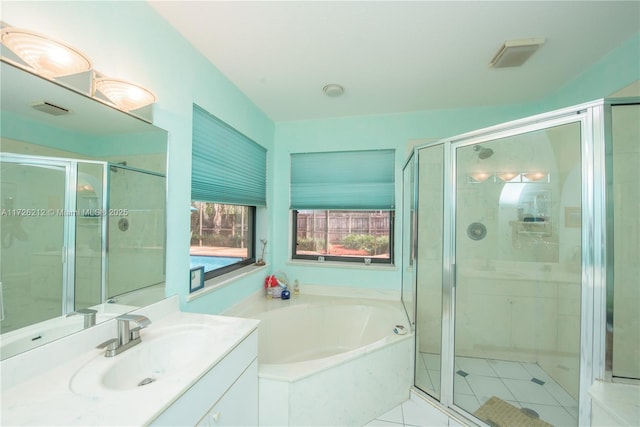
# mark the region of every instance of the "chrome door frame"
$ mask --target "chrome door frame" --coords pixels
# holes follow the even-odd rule
[[[595,101],[512,121],[414,147],[414,155],[420,149],[444,143],[445,156],[444,163],[444,214],[445,240],[443,250],[443,298],[442,315],[441,384],[440,403],[466,418],[472,416],[453,403],[454,364],[455,352],[454,320],[455,316],[455,243],[456,149],[462,147],[570,123],[580,122],[581,178],[582,182],[581,267],[582,283],[580,317],[580,361],[579,408],[578,425],[591,425],[591,401],[588,392],[595,379],[605,379],[605,315],[607,272],[606,173],[604,100]],[[417,241],[417,226],[413,238]],[[417,164],[415,171],[419,175],[419,168]]]

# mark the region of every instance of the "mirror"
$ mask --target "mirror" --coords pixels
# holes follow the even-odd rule
[[[0,329],[2,333],[0,358],[5,358],[77,331],[93,323],[93,314],[83,313],[88,308],[96,310],[95,321],[99,322],[164,298],[165,241],[166,159],[167,132],[129,114],[124,113],[55,81],[44,79],[2,59],[0,149],[2,159],[0,200],[2,209],[0,251]]]

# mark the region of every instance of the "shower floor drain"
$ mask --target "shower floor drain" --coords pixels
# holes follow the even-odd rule
[[[540,418],[538,413],[534,410],[529,408],[524,407],[520,409],[520,411],[529,416],[533,418],[539,419]]]

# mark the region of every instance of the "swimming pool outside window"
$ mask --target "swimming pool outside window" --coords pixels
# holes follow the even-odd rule
[[[255,206],[242,206],[193,201],[191,208],[191,235],[190,252],[191,268],[199,266],[205,266],[205,279],[209,279],[251,264],[255,261]]]
[[[266,148],[200,107],[194,104],[193,109],[191,190],[191,243],[190,248],[191,268],[205,265],[205,280],[255,263],[255,223],[256,207],[266,207]]]

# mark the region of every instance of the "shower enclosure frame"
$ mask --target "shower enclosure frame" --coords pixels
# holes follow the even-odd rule
[[[55,167],[64,168],[65,176],[63,219],[64,233],[63,231],[62,270],[62,300],[61,315],[66,315],[75,311],[79,307],[75,307],[76,269],[76,237],[77,225],[76,221],[80,216],[78,210],[78,168],[79,164],[102,166],[102,194],[100,202],[102,207],[103,214],[99,216],[101,237],[100,248],[100,303],[108,302],[107,288],[109,269],[109,216],[107,210],[110,205],[110,190],[111,181],[109,174],[112,167],[159,177],[166,178],[166,174],[112,162],[47,156],[29,155],[1,152],[0,159],[3,162],[48,167]],[[166,268],[166,249],[162,252],[164,259],[163,268]],[[163,243],[166,248],[166,232]],[[166,204],[166,188],[164,198]],[[60,211],[54,214],[59,215]]]
[[[611,158],[609,126],[611,105],[630,102],[629,98],[622,100],[599,100],[520,119],[428,143],[414,147],[404,167],[413,164],[414,180],[410,200],[416,214],[411,216],[410,221],[415,221],[411,236],[412,242],[402,248],[413,247],[412,254],[402,256],[404,261],[413,256],[413,266],[417,261],[417,245],[420,225],[417,221],[419,193],[419,156],[422,149],[442,145],[444,150],[443,181],[444,210],[443,214],[442,317],[441,379],[439,400],[442,405],[465,417],[474,417],[453,403],[455,342],[456,242],[456,149],[497,139],[576,122],[580,124],[580,156],[582,213],[581,232],[581,275],[579,379],[578,425],[590,425],[591,403],[588,392],[594,380],[605,378],[605,353],[609,358],[610,351],[606,345],[606,288],[613,285],[607,269],[611,254],[607,252],[608,241],[611,237],[612,224],[607,219],[607,210],[611,209],[610,186],[607,176],[607,165]],[[419,323],[416,268],[412,268],[412,280],[403,283],[410,283],[413,288],[410,312],[415,313],[416,328]],[[403,209],[408,208],[406,201]],[[406,268],[403,264],[403,276]]]
[[[75,311],[75,306],[76,234],[77,204],[78,164],[93,164],[102,166],[103,179],[102,184],[102,206],[107,206],[107,184],[106,175],[108,166],[108,162],[88,160],[8,153],[2,152],[0,156],[0,161],[5,162],[46,167],[61,167],[65,169],[64,205],[62,214],[64,227],[62,257],[63,268],[62,281],[62,310],[61,315],[66,315]],[[104,290],[106,282],[105,270],[106,238],[101,240],[101,295],[104,302]],[[101,232],[104,237],[107,231],[107,217],[103,215],[101,219]]]
[[[158,172],[143,169],[127,165],[123,163],[109,162],[97,162],[100,163],[105,163],[104,177],[104,206],[111,207],[111,179],[109,175],[113,170],[112,168],[116,168],[144,174],[152,176],[166,178],[165,174]],[[102,272],[101,297],[102,302],[106,302],[110,301],[107,292],[107,283],[109,283],[109,216],[104,214],[103,223],[103,241]],[[162,267],[166,273],[166,231],[165,233],[163,243],[164,248],[163,253],[163,260]],[[167,195],[165,187],[164,201],[166,206]],[[165,210],[165,225],[166,223],[166,208]]]

